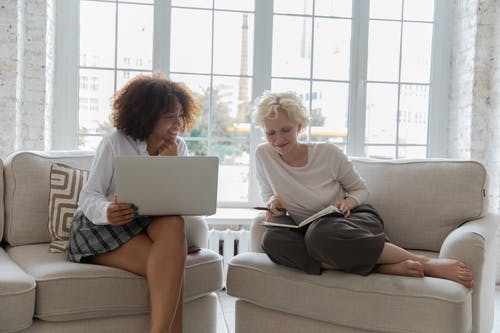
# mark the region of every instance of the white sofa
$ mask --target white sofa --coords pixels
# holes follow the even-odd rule
[[[9,155],[0,167],[1,174],[0,181],[0,237],[3,241],[0,251],[0,332],[48,332],[53,333],[62,332],[83,333],[92,332],[127,333],[147,332],[149,327],[149,312],[147,283],[143,277],[118,269],[88,264],[80,264],[67,261],[63,253],[50,253],[48,249],[49,236],[47,224],[48,216],[49,171],[52,163],[62,163],[85,169],[89,168],[93,156],[90,152],[69,151],[65,152],[17,152]],[[218,254],[207,249],[207,225],[203,219],[193,217],[186,221],[188,243],[202,247],[201,253],[188,256],[185,273],[184,314],[184,331],[191,333],[216,333],[217,297],[215,293],[223,287],[222,259]]]
[[[392,242],[413,251],[435,257],[460,259],[472,266],[475,282],[472,290],[452,281],[430,277],[416,278],[376,274],[360,276],[337,271],[326,271],[321,275],[308,275],[298,270],[274,264],[263,251],[260,244],[264,228],[255,220],[251,228],[251,252],[238,255],[230,261],[227,279],[228,294],[238,298],[236,302],[235,323],[236,333],[334,332],[339,333],[370,332],[473,333],[491,333],[493,325],[495,286],[495,245],[499,216],[487,213],[488,183],[486,170],[480,163],[470,161],[434,160],[379,161],[358,159],[353,162],[367,182],[371,203],[377,208],[385,222],[385,229]]]

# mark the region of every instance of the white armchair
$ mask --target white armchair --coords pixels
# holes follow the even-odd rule
[[[383,161],[354,159],[356,168],[367,182],[370,193],[370,201],[377,209],[384,220],[386,232],[392,242],[411,251],[433,257],[458,259],[472,266],[475,284],[472,290],[452,281],[429,277],[417,278],[378,274],[360,276],[337,271],[326,271],[320,276],[306,274],[298,270],[274,264],[263,252],[260,244],[264,228],[255,220],[251,228],[251,252],[236,256],[229,264],[227,283],[228,294],[238,298],[236,305],[236,333],[327,332],[388,332],[457,333],[461,332],[490,333],[493,326],[495,283],[495,245],[499,216],[487,213],[488,183],[486,170],[481,164],[471,161],[437,160]]]

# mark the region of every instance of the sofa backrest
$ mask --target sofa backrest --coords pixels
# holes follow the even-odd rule
[[[49,210],[49,182],[50,168],[53,163],[61,163],[84,169],[90,169],[94,153],[86,151],[55,151],[51,152],[29,151],[11,153],[4,162],[5,202],[5,232],[4,239],[12,246],[28,244],[49,242],[48,222]]]
[[[354,158],[353,162],[358,171],[366,181],[370,195],[369,201],[379,212],[383,220],[386,232],[392,242],[405,248],[438,251],[447,235],[454,229],[466,221],[478,218],[486,213],[488,204],[488,179],[485,167],[480,163],[473,161],[443,160],[371,160]]]
[[[3,167],[3,163],[1,159],[0,160],[0,241],[2,240],[4,231],[4,184]]]

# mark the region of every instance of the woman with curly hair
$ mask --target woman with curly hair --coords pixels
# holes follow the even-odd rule
[[[118,202],[115,193],[115,157],[126,155],[151,156],[184,156],[189,154],[185,141],[177,135],[192,128],[201,110],[192,94],[183,84],[171,81],[160,74],[136,76],[114,95],[112,117],[116,131],[103,138],[96,151],[88,179],[81,192],[77,212],[72,222],[67,257],[72,261],[117,267],[145,277],[148,281],[151,310],[151,332],[182,332],[183,276],[187,251],[183,218],[179,216],[142,217],[137,215],[137,208],[132,204]]]

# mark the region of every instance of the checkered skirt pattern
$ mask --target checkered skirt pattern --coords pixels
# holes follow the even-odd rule
[[[117,226],[107,225],[96,225],[86,218],[82,211],[78,211],[75,215],[71,224],[69,240],[69,244],[66,251],[66,255],[69,260],[76,262],[86,262],[89,256],[107,253],[117,248],[144,231],[153,219],[149,217],[139,217],[124,225]]]

